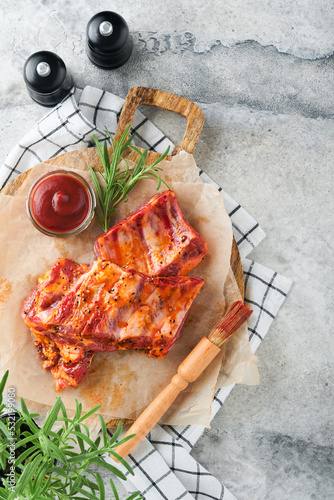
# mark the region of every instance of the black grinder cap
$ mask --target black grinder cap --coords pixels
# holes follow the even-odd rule
[[[86,49],[89,59],[96,65],[105,69],[115,69],[123,65],[130,57],[132,49],[132,42],[128,26],[122,16],[114,12],[108,11],[104,11],[94,15],[87,24],[86,33]]]
[[[31,98],[40,104],[49,107],[54,106],[60,102],[68,93],[72,85],[72,81],[70,76],[62,59],[55,53],[47,51],[41,51],[33,54],[26,60],[23,71],[24,80]]]

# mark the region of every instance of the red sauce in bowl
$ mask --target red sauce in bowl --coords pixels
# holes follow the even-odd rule
[[[63,236],[77,234],[87,227],[91,220],[94,214],[95,202],[95,197],[91,188],[84,178],[73,172],[65,171],[55,171],[43,176],[35,182],[30,191],[27,206],[28,214],[36,227],[41,231],[51,236]]]

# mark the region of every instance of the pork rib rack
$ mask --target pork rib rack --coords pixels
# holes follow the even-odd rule
[[[24,302],[21,315],[36,338],[35,344],[45,370],[50,370],[57,382],[56,389],[60,390],[68,385],[75,387],[87,374],[95,352],[131,349],[139,350],[151,357],[164,358],[178,337],[191,305],[203,284],[202,279],[184,276],[202,260],[207,251],[207,245],[201,236],[192,228],[183,215],[173,191],[166,191],[155,196],[133,213],[98,238],[95,243],[96,261],[90,266],[78,264],[68,259],[59,258],[53,268],[38,280],[38,284]]]
[[[179,206],[174,191],[165,191],[154,196],[125,219],[97,238],[94,248],[96,256],[109,260],[123,268],[132,268],[150,276],[174,276],[185,275],[202,260],[207,251],[207,246],[204,240],[190,225],[185,218]]]
[[[97,259],[88,270],[80,275],[62,297],[44,310],[28,298],[23,308],[22,315],[27,325],[41,344],[40,348],[50,363],[47,349],[54,346],[59,350],[51,358],[51,362],[56,361],[51,367],[52,375],[58,379],[58,390],[64,385],[77,385],[76,372],[81,380],[88,370],[93,353],[97,351],[114,351],[120,349],[131,349],[140,350],[149,356],[157,358],[164,358],[178,337],[191,305],[203,284],[203,279],[182,276],[176,277],[151,277],[132,269],[123,269],[109,261]],[[41,302],[43,292],[37,294]],[[60,287],[62,279],[55,283]],[[65,371],[71,368],[70,373]],[[48,369],[48,364],[43,366]]]

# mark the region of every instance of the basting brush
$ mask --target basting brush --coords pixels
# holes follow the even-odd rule
[[[132,451],[158,422],[181,392],[187,387],[190,382],[194,382],[211,362],[218,354],[222,345],[230,338],[249,317],[252,313],[252,310],[240,300],[233,303],[228,309],[225,315],[217,324],[211,332],[208,337],[203,337],[195,347],[179,366],[176,375],[174,375],[169,384],[149,405],[137,419],[123,437],[127,437],[134,434],[134,436],[117,448],[117,454],[124,458]],[[113,455],[112,458],[117,461]]]

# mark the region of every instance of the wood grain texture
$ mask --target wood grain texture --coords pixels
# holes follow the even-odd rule
[[[201,109],[195,103],[177,95],[146,87],[134,87],[130,89],[123,106],[115,136],[118,141],[130,123],[132,124],[135,112],[140,106],[145,105],[151,106],[177,114],[181,115],[186,119],[187,125],[181,145],[174,148],[172,155],[177,154],[181,148],[188,153],[193,154],[202,130],[204,123],[204,115]],[[149,150],[147,157],[148,165],[160,156],[160,154]],[[139,158],[135,152],[130,150],[127,154],[135,161]]]
[[[240,291],[242,299],[244,299],[244,277],[242,265],[240,256],[237,244],[234,235],[233,237],[230,264]]]

